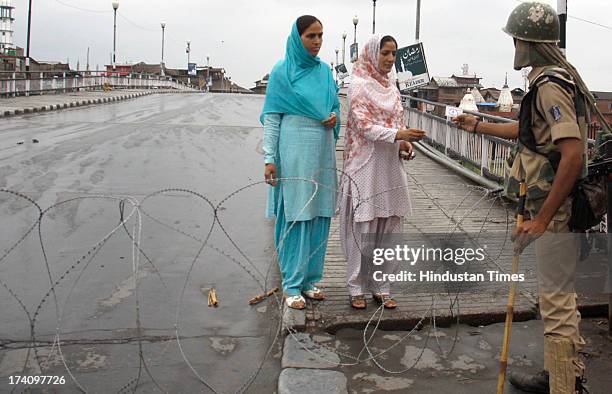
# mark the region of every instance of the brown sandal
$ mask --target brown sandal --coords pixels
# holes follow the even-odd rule
[[[389,294],[373,294],[373,298],[379,305],[383,305],[385,309],[394,309],[398,306],[397,301],[392,298]]]
[[[349,296],[350,302],[351,307],[355,309],[366,309],[367,305],[364,295],[359,295],[355,296]]]

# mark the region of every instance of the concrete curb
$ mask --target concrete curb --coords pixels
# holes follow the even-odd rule
[[[307,394],[313,392],[320,392],[340,394],[347,394],[347,378],[343,372],[338,370],[340,365],[340,359],[336,354],[320,348],[312,340],[311,334],[300,333],[296,334],[301,344],[297,344],[291,335],[284,336],[282,352],[281,369],[277,383],[277,394]],[[335,357],[332,363],[326,363],[302,348],[304,346],[322,358]],[[318,336],[325,336],[324,333]]]
[[[85,99],[78,101],[74,101],[67,103],[45,105],[38,107],[29,107],[10,110],[2,110],[0,107],[0,118],[32,113],[58,110],[65,108],[70,108],[95,104],[107,103],[126,100],[154,94],[179,93],[203,93],[199,91],[179,91],[167,90],[159,90],[143,91],[120,95],[118,96],[106,97],[94,99]]]

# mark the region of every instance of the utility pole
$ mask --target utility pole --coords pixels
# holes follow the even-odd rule
[[[212,82],[210,87],[209,85],[210,75],[210,54],[207,54],[206,59],[207,68],[206,85],[206,90],[207,92],[210,91],[210,88],[212,85]]]
[[[560,41],[559,45],[560,49],[564,56],[566,56],[566,33],[567,11],[567,0],[557,0],[557,10],[559,18],[560,24]]]
[[[163,76],[165,75],[164,66],[164,50],[165,32],[166,23],[161,21],[162,34],[161,53],[161,60],[160,71],[160,75]]]
[[[30,44],[31,20],[32,0],[29,0],[28,16],[27,35],[27,40],[26,57],[25,62],[26,60],[26,72],[30,72]]]
[[[375,27],[376,9],[376,1],[378,0],[373,0],[373,27],[372,34],[375,34]]]
[[[113,39],[113,46],[112,61],[112,65],[113,73],[116,69],[116,24],[117,10],[119,6],[119,1],[117,0],[112,1],[112,5],[114,12],[114,18]]]
[[[189,69],[190,57],[190,40],[187,40],[186,43],[187,44],[186,49],[188,63],[188,67]]]
[[[420,41],[420,14],[421,4],[421,0],[417,0],[416,19],[415,38],[416,43],[419,43]]]
[[[190,72],[189,68],[190,60],[190,40],[187,40],[186,43],[187,45],[186,50],[188,63],[187,64],[187,82],[190,87],[191,85]]]
[[[89,58],[90,49],[88,46],[87,51],[87,56],[86,71],[88,72],[90,71]]]
[[[339,49],[337,48],[335,49],[336,59],[336,66],[340,65],[339,64]],[[338,82],[338,71],[336,70],[335,69],[336,73],[336,85]]]
[[[342,57],[343,62],[341,63],[345,64],[345,55],[346,43],[347,33],[345,32],[343,32],[342,36],[343,40],[343,44]]]

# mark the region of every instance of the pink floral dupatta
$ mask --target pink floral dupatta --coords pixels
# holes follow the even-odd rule
[[[398,129],[403,127],[403,110],[400,94],[396,86],[393,72],[385,75],[378,71],[380,43],[380,37],[376,34],[365,45],[354,67],[348,94],[349,108],[344,155],[344,170],[348,175],[353,174],[368,162],[374,150],[374,143],[366,138],[366,133],[373,132],[381,128],[390,129]]]

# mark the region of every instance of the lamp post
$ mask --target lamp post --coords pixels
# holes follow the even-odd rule
[[[375,34],[375,27],[376,9],[376,0],[373,0],[373,27],[372,34]]]
[[[560,23],[560,38],[559,47],[563,55],[566,56],[566,35],[567,13],[567,0],[557,0],[557,5],[558,15]]]
[[[335,49],[336,59],[336,65],[337,65],[341,64],[339,62],[339,49],[337,48]]]
[[[342,35],[343,41],[342,58],[343,62],[341,63],[345,64],[345,53],[346,43],[347,33],[345,32],[344,31]]]
[[[164,67],[164,44],[165,28],[166,24],[165,22],[161,22],[162,34],[161,54],[160,74],[162,76],[166,75],[165,74]]]
[[[206,57],[207,70],[206,85],[206,91],[208,91],[210,90],[210,86],[208,85],[210,77],[210,54],[207,54]]]
[[[113,40],[113,54],[112,65],[113,73],[116,69],[116,22],[117,10],[119,7],[119,0],[114,0],[112,1],[112,5],[114,12],[114,19]]]
[[[419,43],[420,39],[420,16],[421,4],[421,0],[417,0],[416,20],[415,37],[417,43]]]
[[[352,20],[354,25],[354,43],[357,43],[356,38],[357,25],[359,21],[359,19],[357,15],[355,15]]]
[[[188,67],[189,69],[190,57],[190,40],[187,40],[186,43],[186,50],[188,63]]]
[[[186,49],[188,63],[187,66],[187,73],[188,77],[187,78],[187,82],[189,86],[191,85],[190,76],[189,64],[190,62],[190,40],[187,40],[186,43],[187,44]]]
[[[339,57],[338,59],[339,53],[339,49],[337,48],[335,49],[336,59],[336,66],[340,65],[339,64]],[[336,85],[338,82],[338,72],[336,69]]]
[[[27,40],[26,59],[25,58],[26,65],[26,71],[27,73],[30,69],[30,40],[31,22],[31,18],[32,0],[29,0],[28,16],[27,35]],[[26,77],[29,78],[29,76]]]

